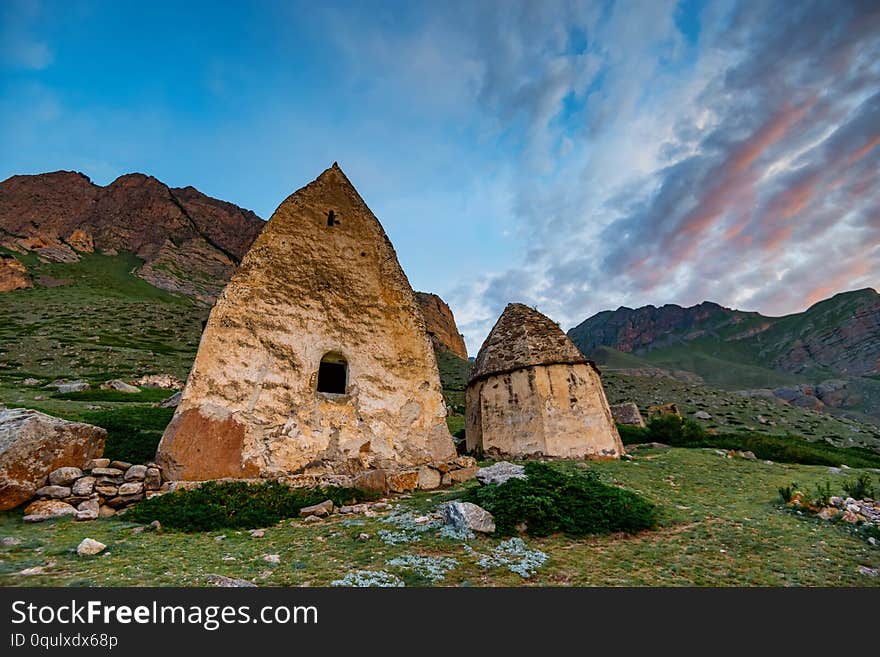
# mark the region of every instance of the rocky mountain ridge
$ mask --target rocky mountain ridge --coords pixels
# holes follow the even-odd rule
[[[210,302],[215,298],[265,223],[253,212],[208,196],[191,187],[171,188],[155,178],[139,173],[125,174],[104,187],[95,184],[81,172],[58,171],[44,174],[12,176],[0,184],[0,246],[17,253],[33,252],[45,260],[56,262],[75,262],[85,253],[99,252],[110,255],[125,251],[136,255],[145,262],[136,274],[157,287]]]

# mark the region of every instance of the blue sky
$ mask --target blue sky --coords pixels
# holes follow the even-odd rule
[[[797,311],[824,295],[877,283],[880,266],[880,147],[880,8],[873,2],[745,2],[723,1],[360,3],[324,2],[149,3],[6,0],[0,9],[0,176],[65,169],[80,170],[102,185],[131,170],[148,173],[173,186],[190,185],[268,217],[282,199],[337,160],[383,223],[415,288],[438,292],[452,305],[473,354],[508,300],[534,304],[567,327],[600,310],[649,303],[695,303],[705,299],[775,315]]]

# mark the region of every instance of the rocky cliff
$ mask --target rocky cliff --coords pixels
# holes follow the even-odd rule
[[[426,324],[426,329],[436,349],[447,350],[462,359],[468,359],[467,349],[462,335],[458,331],[452,311],[446,303],[436,294],[421,292],[415,292]]]
[[[209,301],[214,299],[265,224],[257,215],[232,204],[206,196],[192,187],[171,188],[153,177],[137,173],[123,175],[105,187],[95,185],[87,176],[75,172],[59,171],[37,175],[16,175],[0,183],[0,246],[19,252],[32,251],[50,261],[69,262],[78,260],[82,253],[98,251],[111,255],[123,251],[134,253],[146,263],[136,273],[158,287]]]

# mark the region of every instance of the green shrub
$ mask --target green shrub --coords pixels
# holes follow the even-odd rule
[[[500,535],[513,535],[518,524],[525,523],[529,534],[535,536],[545,536],[559,531],[571,536],[617,532],[635,532],[653,527],[656,523],[656,513],[654,505],[629,491],[602,483],[594,472],[587,470],[574,474],[567,474],[546,463],[532,462],[525,465],[526,479],[510,479],[503,484],[470,488],[463,498],[484,508],[495,516],[496,530]]]
[[[618,432],[624,445],[640,444],[641,443],[652,442],[649,437],[647,428],[629,425],[618,424],[617,425]]]
[[[104,452],[107,458],[135,463],[142,463],[153,460],[163,432],[174,414],[175,409],[143,406],[133,406],[101,411],[82,413],[82,421],[104,428],[108,431]]]
[[[197,488],[169,493],[142,501],[127,512],[126,518],[134,521],[147,523],[157,519],[163,526],[188,532],[210,531],[227,528],[249,529],[270,526],[285,518],[297,516],[301,508],[330,499],[337,505],[350,504],[377,498],[378,494],[352,488],[331,487],[308,489],[294,489],[277,482],[254,483],[242,482],[206,482]]]
[[[795,482],[793,482],[789,485],[784,487],[780,487],[778,491],[783,502],[787,504],[791,501],[794,495],[798,489],[798,484]]]
[[[841,486],[848,496],[858,500],[867,498],[874,499],[875,495],[875,489],[871,477],[866,473],[862,473],[854,480],[847,480]]]
[[[825,480],[824,485],[820,483],[816,485],[816,495],[813,502],[816,506],[828,506],[830,503],[830,499],[833,495],[830,482],[826,481]]]

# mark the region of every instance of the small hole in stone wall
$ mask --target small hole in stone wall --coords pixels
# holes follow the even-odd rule
[[[317,385],[317,392],[336,394],[345,394],[347,390],[348,369],[346,359],[340,354],[331,352],[322,357],[319,367]]]
[[[335,213],[333,210],[330,210],[327,215],[327,226],[332,227],[335,225],[339,225],[339,222]]]

